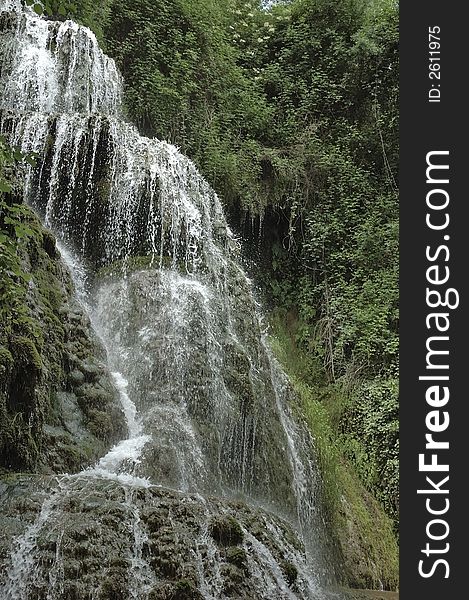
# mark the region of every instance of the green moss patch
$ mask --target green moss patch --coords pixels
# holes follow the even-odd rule
[[[214,519],[211,523],[210,528],[210,532],[214,540],[219,544],[223,546],[233,546],[242,542],[243,538],[243,534],[241,526],[230,514],[226,516],[221,516]]]
[[[12,282],[11,274],[0,269],[0,291],[2,295],[2,307],[0,311],[0,468],[8,470],[46,470],[74,472],[89,463],[109,444],[121,437],[125,429],[123,417],[115,402],[117,395],[110,378],[100,361],[103,352],[93,335],[89,320],[75,301],[72,279],[60,259],[54,236],[42,226],[35,214],[26,206],[13,204],[11,209],[26,234],[16,240],[16,230],[3,230],[15,252],[16,269],[19,275]],[[64,391],[69,394],[68,409],[60,401]],[[51,425],[59,431],[52,436],[45,430]]]
[[[325,376],[321,363],[298,348],[293,333],[295,326],[294,319],[289,321],[286,315],[275,314],[272,320],[272,330],[271,345],[290,378],[298,398],[298,406],[293,407],[307,422],[313,435],[323,486],[322,493],[328,522],[343,562],[343,579],[349,587],[397,589],[398,583],[398,546],[392,520],[378,500],[378,489],[367,490],[365,481],[361,476],[359,465],[350,460],[350,437],[343,436],[344,411],[350,402],[349,396],[337,385],[331,385]]]

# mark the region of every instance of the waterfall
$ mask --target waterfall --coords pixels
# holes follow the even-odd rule
[[[104,55],[91,31],[71,21],[57,22],[41,18],[15,0],[0,0],[0,124],[11,143],[40,157],[25,175],[24,197],[57,236],[62,256],[73,275],[78,295],[104,345],[128,429],[128,437],[116,445],[91,468],[50,481],[35,492],[42,506],[24,533],[12,540],[12,557],[0,588],[0,596],[7,599],[128,598],[139,600],[172,598],[321,599],[331,596],[325,588],[329,572],[323,546],[324,529],[318,499],[320,484],[308,432],[291,414],[292,393],[289,382],[270,353],[250,282],[239,263],[239,245],[227,224],[220,200],[187,157],[165,141],[144,138],[124,119],[122,79],[112,59]]]

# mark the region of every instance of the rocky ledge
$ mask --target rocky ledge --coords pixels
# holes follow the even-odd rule
[[[20,281],[12,291],[19,296],[3,314],[0,330],[0,472],[31,471],[47,473],[76,472],[95,461],[115,442],[125,436],[125,422],[113,380],[105,365],[105,351],[93,331],[88,317],[76,297],[71,277],[62,260],[54,238],[40,223],[32,211],[24,207],[24,221],[30,232],[27,242],[18,246],[23,271],[28,274],[28,278]],[[8,273],[0,277],[11,277]]]
[[[78,475],[53,478],[17,475],[4,479],[0,484],[0,504],[3,508],[0,517],[0,571],[4,584],[31,600],[58,598],[62,600],[84,600],[92,597],[101,600],[122,600],[133,597],[132,592],[144,590],[148,600],[203,599],[209,594],[219,599],[268,600],[326,598],[341,598],[337,593],[325,594],[306,565],[304,548],[288,522],[259,508],[252,508],[241,502],[202,497],[159,487],[96,477],[91,472]]]

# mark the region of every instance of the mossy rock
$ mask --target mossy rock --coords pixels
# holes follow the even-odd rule
[[[74,288],[71,277],[60,258],[54,236],[42,226],[39,220],[29,208],[23,207],[24,220],[32,234],[25,240],[12,239],[17,246],[18,268],[29,275],[28,280],[18,282],[16,300],[7,307],[0,330],[0,468],[20,470],[38,470],[62,472],[76,472],[94,460],[96,452],[90,451],[93,446],[101,452],[118,440],[125,431],[124,417],[118,406],[118,394],[114,387],[111,377],[102,364],[105,352],[91,329],[90,321],[74,296]],[[62,393],[69,393],[73,419],[78,425],[69,429],[65,423],[69,421],[59,400]],[[67,439],[49,446],[45,426],[61,429]],[[0,287],[10,285],[0,274]],[[81,401],[77,402],[77,391],[81,389]]]
[[[282,571],[284,575],[286,581],[290,586],[294,584],[298,577],[298,571],[295,565],[288,561],[282,561],[281,566]]]
[[[220,516],[213,519],[210,525],[210,534],[217,543],[222,546],[235,546],[243,542],[243,532],[241,527],[237,520],[230,515],[223,515],[225,516]]]
[[[194,583],[187,579],[180,579],[176,584],[173,589],[171,598],[174,600],[203,600],[204,596],[198,591]]]
[[[102,584],[97,596],[99,600],[127,600],[128,596],[128,575],[126,570],[114,569],[110,569]]]
[[[232,596],[238,596],[241,587],[246,578],[247,572],[230,563],[226,563],[221,565],[220,572],[223,578],[223,591],[225,595]]]
[[[79,386],[85,383],[85,377],[81,370],[77,370],[79,369],[74,369],[69,375],[69,379],[72,386]]]
[[[154,533],[160,530],[165,524],[165,520],[159,512],[155,510],[150,512],[143,516],[147,527],[150,533]]]
[[[322,362],[317,361],[298,347],[295,340],[298,325],[297,316],[274,313],[271,323],[275,336],[271,341],[275,352],[290,378],[300,403],[295,409],[306,418],[314,437],[323,486],[321,492],[330,538],[334,542],[330,552],[339,566],[336,573],[338,580],[353,588],[376,588],[382,586],[391,590],[398,587],[398,546],[391,519],[377,500],[360,479],[355,465],[344,457],[350,457],[350,448],[346,446],[346,439],[339,427],[342,413],[351,398],[337,385],[332,385],[323,378]]]
[[[37,375],[41,372],[43,365],[41,357],[35,344],[31,339],[23,336],[13,336],[10,341],[10,347],[17,366],[21,368]]]
[[[180,574],[179,570],[180,566],[177,560],[173,560],[160,556],[152,556],[150,561],[153,569],[163,578],[173,580],[177,578]]]
[[[74,582],[67,582],[64,587],[62,600],[80,600],[82,596],[79,586]]]
[[[92,409],[100,411],[106,408],[106,407],[112,399],[111,394],[99,385],[85,383],[76,390],[76,394],[78,397],[80,406],[85,412]]]
[[[51,232],[44,230],[42,237],[42,246],[50,258],[54,259],[58,257],[58,252],[55,239]]]
[[[160,582],[149,592],[148,600],[203,600],[203,597],[194,586],[187,585],[185,580],[182,580],[175,585],[168,582]]]
[[[244,549],[236,546],[229,546],[226,551],[225,557],[228,562],[234,565],[243,570],[248,570],[247,561],[247,557],[246,553]]]
[[[11,370],[14,364],[14,359],[10,351],[6,348],[0,346],[0,376],[5,377]]]

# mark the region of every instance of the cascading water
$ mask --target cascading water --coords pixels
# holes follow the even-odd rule
[[[42,19],[15,0],[2,0],[0,21],[1,127],[13,143],[41,158],[26,174],[24,196],[61,240],[62,256],[72,272],[81,299],[105,347],[128,427],[128,438],[116,445],[93,467],[76,474],[63,475],[36,491],[42,506],[26,530],[12,541],[12,557],[0,593],[5,599],[114,598],[148,599],[181,598],[312,599],[329,597],[323,588],[328,572],[321,542],[323,531],[317,499],[319,485],[307,431],[294,421],[289,410],[290,386],[268,349],[249,281],[237,262],[238,246],[225,220],[220,201],[190,161],[166,142],[144,138],[121,117],[122,81],[113,61],[102,53],[92,32],[70,21],[56,22]]]

